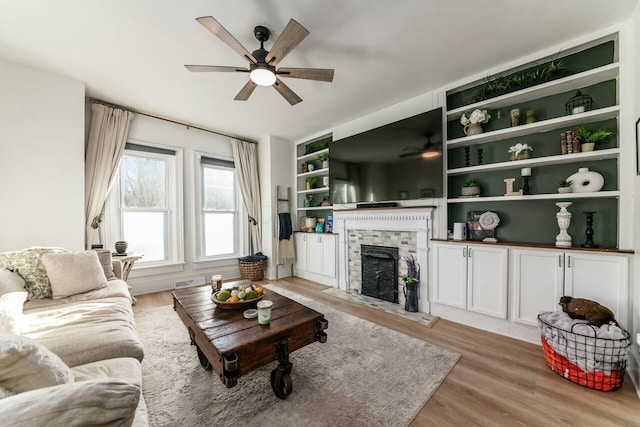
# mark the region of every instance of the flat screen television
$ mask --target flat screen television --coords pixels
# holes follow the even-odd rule
[[[438,198],[443,196],[443,157],[442,108],[430,111],[335,141],[329,147],[329,159],[330,197],[333,204],[394,201],[427,198]]]

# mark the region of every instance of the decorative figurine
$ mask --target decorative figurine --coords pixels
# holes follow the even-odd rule
[[[571,236],[567,233],[570,223],[572,214],[566,210],[573,202],[557,202],[556,205],[562,209],[556,214],[558,225],[560,229],[560,233],[556,236],[556,240],[555,245],[558,247],[571,247],[572,243]]]

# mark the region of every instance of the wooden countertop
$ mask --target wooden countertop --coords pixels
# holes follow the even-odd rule
[[[488,242],[465,240],[454,240],[433,238],[432,241],[437,242],[457,243],[464,244],[474,244],[519,247],[542,249],[567,250],[591,252],[616,253],[625,254],[634,254],[634,250],[629,249],[607,248],[584,248],[580,246],[573,246],[565,248],[558,247],[554,245],[546,244],[527,243],[519,242],[508,242],[504,241],[494,242]]]

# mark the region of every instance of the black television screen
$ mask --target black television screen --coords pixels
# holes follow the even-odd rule
[[[333,142],[329,147],[329,168],[331,200],[333,204],[367,202],[393,201],[426,198],[438,198],[443,196],[443,162],[442,109],[439,108]]]

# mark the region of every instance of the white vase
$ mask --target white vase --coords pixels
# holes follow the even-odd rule
[[[322,162],[322,168],[326,169],[327,168],[329,167],[329,162],[330,161],[326,160]]]
[[[476,123],[471,123],[467,125],[465,125],[463,130],[465,134],[465,135],[469,136],[478,134],[483,133],[483,129],[481,125]]]
[[[560,229],[560,233],[556,237],[556,241],[555,245],[558,247],[571,247],[572,241],[571,237],[568,233],[567,230],[569,227],[572,215],[571,213],[567,211],[567,207],[573,203],[571,202],[557,202],[556,205],[562,209],[556,214],[558,225]]]
[[[602,175],[596,172],[591,171],[587,168],[579,168],[578,172],[566,178],[566,181],[571,181],[571,186],[572,192],[578,193],[591,192],[596,192],[601,190],[604,184],[604,179]]]
[[[594,151],[595,145],[595,143],[582,143],[581,146],[581,151],[584,152],[589,152]]]

